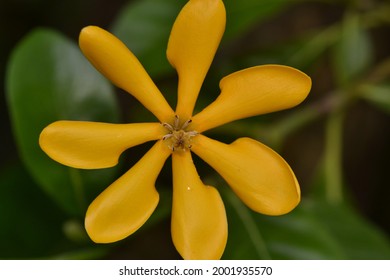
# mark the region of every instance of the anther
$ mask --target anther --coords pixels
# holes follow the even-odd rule
[[[174,126],[175,129],[178,129],[179,127],[179,125],[180,121],[179,116],[175,115]]]
[[[167,123],[162,123],[163,127],[167,128],[170,132],[173,132],[175,129],[172,127],[173,126]]]
[[[163,136],[162,140],[165,140],[170,138],[173,137],[173,134],[167,134]]]
[[[182,125],[181,129],[184,129],[188,127],[188,125],[193,121],[190,119],[188,120]]]

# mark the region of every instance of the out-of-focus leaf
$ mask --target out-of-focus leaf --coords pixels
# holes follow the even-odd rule
[[[337,242],[342,248],[345,254],[348,259],[390,259],[390,245],[388,237],[376,227],[368,222],[363,217],[350,207],[344,204],[337,204],[339,205],[330,204],[324,201],[316,200],[307,203],[307,209],[313,213],[321,222],[329,233],[331,233]]]
[[[337,40],[339,36],[340,28],[336,24],[323,30],[317,31],[316,34],[309,34],[309,37],[304,38],[304,40],[299,43],[287,59],[285,64],[302,69],[303,69],[309,66],[329,48],[334,45]]]
[[[252,211],[239,201],[233,193],[228,193],[225,200],[225,206],[227,210],[229,225],[229,237],[227,247],[223,257],[227,259],[332,259],[341,259],[345,257],[341,249],[332,236],[326,229],[322,223],[306,208],[303,202],[292,212],[286,215],[274,217],[270,217],[258,214]]]
[[[29,34],[17,47],[11,57],[7,71],[7,97],[15,136],[20,155],[27,168],[38,184],[68,212],[74,214],[79,214],[86,209],[86,193],[91,192],[95,193],[111,181],[115,168],[96,171],[83,171],[63,166],[55,162],[43,153],[38,144],[39,135],[43,128],[52,122],[62,119],[71,120],[82,120],[116,122],[118,118],[118,108],[113,95],[112,87],[97,71],[92,68],[73,42],[52,31],[44,29],[38,29]]]
[[[344,20],[339,41],[335,46],[334,57],[334,68],[339,84],[345,86],[357,78],[363,73],[372,62],[373,54],[373,47],[368,33],[362,26],[360,18],[356,15],[352,14],[347,14]]]
[[[222,259],[271,259],[271,254],[265,240],[261,230],[258,226],[258,222],[257,217],[254,217],[250,209],[245,206],[230,190],[222,193],[227,214],[228,222],[228,241]]]
[[[65,218],[64,213],[42,192],[22,166],[10,166],[2,170],[0,176],[0,259],[12,259],[35,258],[40,257],[53,251],[59,243],[63,243],[65,238],[61,230],[61,224]]]
[[[328,203],[318,199],[304,199],[292,213],[281,216],[272,217],[254,213],[242,203],[230,192],[223,192],[225,205],[227,211],[229,224],[229,234],[228,243],[223,258],[228,259],[350,259],[390,259],[389,241],[382,232],[367,222],[358,214],[350,208],[342,204],[338,205]]]
[[[110,250],[112,246],[108,245],[100,245],[93,247],[89,247],[82,249],[77,249],[73,251],[69,251],[61,253],[54,255],[45,256],[44,259],[61,260],[85,260],[98,259],[102,259],[107,255]]]
[[[126,44],[142,63],[150,75],[155,77],[167,74],[173,72],[173,68],[169,64],[166,58],[166,49],[170,32],[174,22],[181,9],[187,2],[187,0],[144,0],[142,1],[132,2],[122,10],[112,26],[111,31]],[[244,32],[254,25],[270,17],[292,2],[287,0],[244,0],[240,1],[232,0],[224,0],[227,14],[227,22],[226,31],[224,35],[224,40],[230,40]]]
[[[324,174],[326,195],[326,199],[331,202],[338,203],[342,202],[343,196],[343,174],[342,169],[343,137],[345,113],[340,110],[335,110],[330,113],[326,121],[325,136],[325,148],[323,162],[324,160]]]
[[[313,188],[314,192],[310,193],[315,199],[308,203],[308,209],[322,221],[327,229],[334,237],[345,253],[348,259],[390,259],[390,246],[389,237],[377,227],[369,222],[368,220],[354,209],[348,199],[352,195],[348,192],[349,188],[344,186],[344,196],[346,197],[342,203],[331,203],[323,199],[329,191],[327,189],[324,167],[320,165],[314,180]]]
[[[224,0],[225,5],[227,14],[227,20],[226,31],[224,35],[224,39],[231,39],[236,36],[246,31],[255,24],[265,20],[271,17],[284,8],[289,4],[295,3],[294,1],[288,0],[244,0],[240,1],[234,0]]]
[[[390,85],[388,84],[385,84],[381,85],[366,85],[361,87],[361,92],[362,92],[361,96],[375,106],[380,109],[387,113],[390,113]]]

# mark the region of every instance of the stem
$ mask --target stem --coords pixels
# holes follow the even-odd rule
[[[325,153],[325,185],[326,197],[329,202],[334,203],[341,203],[343,199],[342,188],[343,188],[342,169],[342,138],[344,115],[343,111],[336,111],[330,115],[326,125]]]
[[[378,83],[382,82],[387,79],[390,75],[390,58],[387,58],[379,64],[370,72],[365,80],[362,80],[361,84],[369,83],[373,84],[374,83]]]
[[[84,188],[81,175],[79,170],[72,168],[68,168],[72,185],[77,203],[78,203],[79,209],[80,211],[84,211],[86,205],[84,193]]]
[[[289,116],[277,121],[270,125],[269,132],[269,144],[278,149],[283,145],[283,141],[290,135],[299,129],[311,123],[330,111],[335,105],[336,101],[331,95],[331,98],[327,98],[318,103],[313,104],[294,110]]]

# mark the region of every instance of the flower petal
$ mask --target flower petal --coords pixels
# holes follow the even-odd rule
[[[225,28],[226,15],[224,6],[222,0],[191,0],[183,8],[177,18],[173,26],[168,43],[167,54],[168,59],[173,67],[177,70],[179,77],[178,102],[176,110],[176,114],[181,116],[181,118],[186,119],[190,118],[198,95],[204,79],[212,61],[221,39]]]
[[[81,49],[84,54],[93,65],[97,69],[117,86],[132,94],[136,98],[162,122],[168,121],[174,115],[173,111],[167,102],[141,64],[131,51],[117,38],[110,33],[96,26],[89,26],[82,29],[79,38],[79,44]]]
[[[106,189],[92,202],[87,211],[85,221],[85,225],[87,232],[92,240],[97,243],[108,243],[120,240],[130,235],[143,225],[153,212],[158,204],[159,196],[154,186],[157,177],[171,151],[167,149],[166,145],[159,141],[147,152],[143,158],[126,173]]]
[[[279,215],[287,213],[293,209],[300,202],[300,192],[299,185],[294,174],[289,166],[282,157],[268,147],[250,138],[241,138],[229,145],[213,140],[202,135],[197,135],[193,140],[192,150],[200,157],[216,170],[227,182],[231,186],[233,190],[248,207],[257,212],[269,215]]]
[[[250,68],[236,72],[222,79],[220,83],[221,93],[217,99],[192,119],[192,129],[201,132],[235,120],[248,117],[272,112],[290,108],[299,104],[306,98],[311,88],[311,79],[305,74],[296,69],[290,67],[278,65],[265,65]]]
[[[176,152],[172,154],[173,170],[173,204],[171,228],[173,241],[176,248],[184,259],[220,259],[223,253],[227,239],[227,222],[225,210],[222,200],[217,190],[210,186],[205,186],[201,181],[193,163],[190,152]]]
[[[120,154],[126,149],[143,143],[148,141],[160,139],[164,134],[164,129],[160,123],[116,124],[76,121],[57,121],[46,127],[41,133],[39,143],[42,149],[53,159],[65,165],[77,168],[89,169],[104,168],[113,166],[117,164]]]

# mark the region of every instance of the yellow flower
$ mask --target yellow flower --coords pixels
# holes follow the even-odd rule
[[[281,215],[290,211],[300,202],[300,189],[294,174],[288,164],[274,151],[253,139],[241,138],[230,144],[225,144],[202,135],[205,131],[235,120],[293,107],[305,99],[311,89],[311,80],[307,75],[291,67],[276,65],[257,66],[233,73],[220,81],[221,92],[218,98],[203,110],[193,116],[193,111],[198,94],[221,39],[225,26],[225,9],[222,0],[190,0],[177,17],[170,35],[167,51],[168,60],[177,71],[179,78],[177,107],[174,112],[135,56],[113,35],[98,27],[90,26],[82,29],[79,40],[80,47],[84,54],[97,69],[117,86],[130,93],[159,119],[158,123],[115,124],[75,121],[59,121],[51,124],[42,131],[40,138],[40,146],[53,159],[68,166],[87,169],[104,168],[116,165],[120,154],[126,149],[151,140],[157,140],[153,147],[127,172],[100,194],[90,205],[86,213],[85,227],[92,240],[98,243],[114,242],[125,238],[133,233],[145,223],[157,206],[159,199],[155,186],[156,179],[168,157],[172,154],[173,184],[173,198],[171,232],[174,245],[184,259],[218,259],[222,256],[227,240],[227,221],[224,206],[218,191],[214,187],[204,185],[198,175],[192,160],[191,152],[195,153],[222,176],[241,200],[254,211],[269,215]]]

